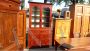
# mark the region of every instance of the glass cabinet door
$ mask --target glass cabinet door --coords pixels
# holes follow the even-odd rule
[[[31,19],[32,17],[31,22],[31,27],[34,28],[39,28],[40,26],[40,8],[39,8],[36,6],[35,6],[32,8],[32,12],[31,17],[32,15]]]
[[[42,17],[42,27],[49,27],[49,24],[50,20],[49,22],[50,18],[50,10],[47,6],[46,8],[43,8],[42,12],[43,10]]]

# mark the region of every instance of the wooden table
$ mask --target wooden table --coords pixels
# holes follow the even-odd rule
[[[76,50],[81,51],[90,51],[90,37],[85,37],[81,38],[59,38],[55,39],[56,43],[55,44],[56,49],[58,45],[65,43],[69,44],[73,46],[74,47],[69,50],[72,51],[78,51]]]

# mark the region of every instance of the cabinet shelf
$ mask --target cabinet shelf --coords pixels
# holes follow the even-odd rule
[[[43,13],[49,13],[51,11],[43,11]]]
[[[50,22],[44,22],[41,24],[45,24]]]
[[[30,22],[33,24],[40,24],[40,22]]]
[[[40,10],[32,10],[32,12],[40,12]]]
[[[41,15],[36,15],[32,14],[31,16],[35,16],[39,17]]]
[[[46,18],[51,16],[42,16],[42,18]]]

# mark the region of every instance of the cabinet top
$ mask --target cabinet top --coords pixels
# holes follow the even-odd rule
[[[33,2],[28,2],[30,3],[37,4],[41,4],[52,5],[52,3],[45,3]]]
[[[0,2],[9,2],[10,1],[15,2],[20,4],[20,0],[0,0]]]
[[[20,0],[8,0],[11,1],[15,2],[20,3]]]
[[[56,20],[70,20],[72,19],[68,19],[60,18],[53,18]]]

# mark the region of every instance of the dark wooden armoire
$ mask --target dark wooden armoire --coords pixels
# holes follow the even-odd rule
[[[90,6],[81,4],[72,4],[74,5],[70,5],[70,12],[71,12],[70,16],[72,20],[71,23],[71,34],[70,32],[71,35],[69,36],[74,37],[83,37],[87,36],[87,35],[89,32],[89,24],[90,10]]]
[[[45,3],[40,3],[30,2],[29,6],[30,4],[30,10],[29,23],[29,29],[28,40],[28,44],[29,48],[34,47],[40,46],[39,47],[43,46],[52,45],[52,30],[51,26],[52,20],[52,5],[48,3],[49,4]]]
[[[22,50],[24,47],[25,40],[22,40],[26,38],[24,38],[25,32],[24,33],[25,30],[25,24],[22,22],[26,21],[24,20],[25,14],[24,16],[25,12],[23,11],[24,12],[20,11],[19,12],[20,1],[18,0],[0,0],[0,51],[16,51],[20,49]],[[23,36],[18,36],[21,35]],[[24,26],[21,26],[22,25]],[[23,34],[20,34],[21,33]]]

